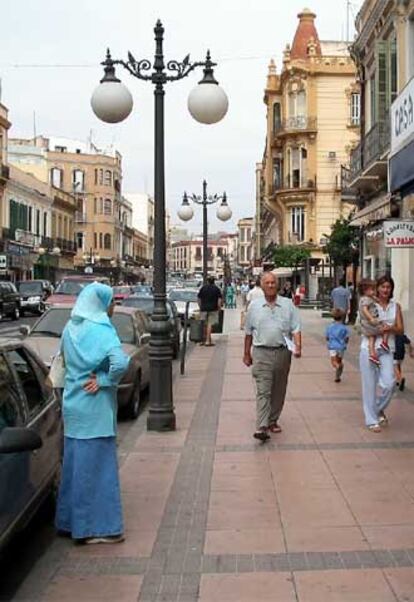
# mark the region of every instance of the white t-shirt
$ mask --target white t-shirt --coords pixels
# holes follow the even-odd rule
[[[246,300],[247,300],[247,304],[258,298],[264,297],[264,293],[262,288],[257,286],[256,286],[248,292]]]

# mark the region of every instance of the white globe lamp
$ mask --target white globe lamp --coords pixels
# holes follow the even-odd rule
[[[188,109],[193,118],[197,121],[204,124],[213,124],[218,122],[223,119],[227,112],[229,103],[227,96],[223,89],[219,86],[217,81],[214,77],[213,67],[214,65],[211,60],[209,51],[208,50],[204,73],[204,77],[194,89],[190,93],[188,99]]]
[[[218,208],[216,214],[218,219],[222,221],[228,221],[232,216],[232,211],[228,205],[227,202],[227,198],[225,193],[224,192],[222,202]]]
[[[95,89],[91,98],[91,107],[97,117],[101,120],[107,123],[119,123],[128,117],[132,110],[133,106],[133,98],[127,87],[116,77],[114,65],[108,48],[106,60],[103,64],[105,66],[104,70],[105,74],[99,85]]]
[[[189,203],[188,198],[186,193],[184,193],[182,206],[181,207],[178,211],[177,213],[179,218],[183,221],[187,221],[191,220],[194,214],[194,213],[193,209]]]

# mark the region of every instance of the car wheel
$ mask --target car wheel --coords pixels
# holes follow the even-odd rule
[[[138,375],[136,384],[130,399],[128,403],[125,407],[125,416],[129,419],[134,420],[138,417],[140,405],[141,395],[141,381]]]
[[[20,310],[18,306],[17,305],[14,309],[12,314],[11,315],[12,319],[14,320],[18,320],[20,317]]]

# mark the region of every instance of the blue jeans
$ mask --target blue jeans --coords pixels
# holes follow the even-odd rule
[[[378,424],[380,412],[385,410],[391,400],[395,384],[393,357],[393,353],[379,353],[380,367],[375,366],[369,359],[369,351],[365,349],[361,349],[360,354],[360,365],[362,388],[363,407],[366,426]]]

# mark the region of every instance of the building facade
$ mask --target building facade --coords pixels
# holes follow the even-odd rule
[[[127,193],[123,196],[132,204],[133,210],[133,227],[145,235],[147,241],[146,246],[145,257],[149,264],[153,264],[154,248],[154,200],[148,193]]]
[[[74,259],[75,267],[81,270],[87,267],[96,271],[109,272],[115,263],[123,261],[120,254],[122,245],[121,196],[122,170],[121,156],[116,150],[110,149],[102,152],[93,145],[63,138],[47,138],[39,136],[34,139],[9,139],[9,159],[10,163],[48,183],[54,188],[73,195],[76,200],[76,210],[73,231],[76,248],[76,254]],[[65,232],[64,217],[58,214],[56,218],[55,231],[61,231],[59,220],[63,220],[62,227]]]
[[[175,272],[202,276],[203,270],[203,240],[201,236],[190,240],[184,240],[171,243],[171,262],[170,271]],[[215,240],[211,238],[208,239],[207,269],[209,274],[219,277],[224,276],[225,266],[230,250],[229,240],[226,236]]]
[[[410,233],[414,231],[414,14],[414,0],[365,0],[356,19],[357,37],[352,50],[361,82],[361,142],[352,152],[343,183],[343,194],[354,193],[358,208],[353,224],[361,230],[361,256],[362,272],[364,276],[375,278],[385,273],[391,274],[395,282],[395,297],[401,303],[408,333],[414,328],[414,252]],[[398,232],[408,232],[408,237],[399,237]]]
[[[254,218],[241,218],[237,223],[238,237],[238,266],[245,270],[252,267],[254,259]]]
[[[357,143],[359,134],[359,87],[355,78],[356,69],[345,42],[320,41],[315,24],[316,14],[305,8],[298,16],[299,21],[292,45],[287,45],[283,57],[283,66],[279,75],[274,61],[270,62],[264,99],[267,109],[267,138],[262,164],[261,178],[257,177],[261,191],[261,228],[262,251],[269,244],[300,244],[309,248],[314,258],[322,261],[325,236],[330,233],[331,226],[338,218],[349,214],[351,207],[341,199],[341,166],[347,159],[350,149]],[[314,290],[318,288],[316,275],[311,285]]]

